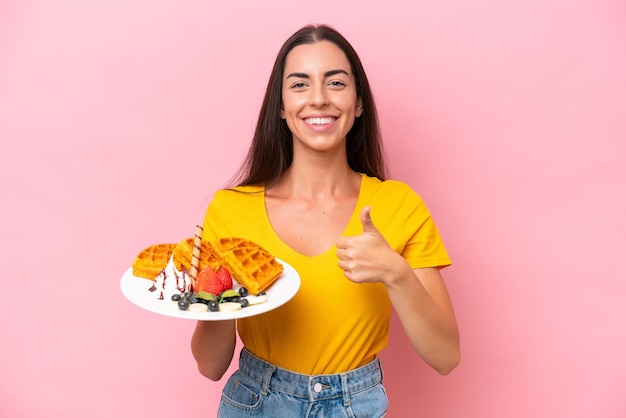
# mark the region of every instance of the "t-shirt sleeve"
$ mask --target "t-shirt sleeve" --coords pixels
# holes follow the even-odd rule
[[[451,261],[431,214],[422,198],[410,188],[408,186],[400,214],[404,220],[405,245],[402,251],[402,254],[412,268],[443,267],[450,265]]]
[[[258,224],[262,223],[263,217],[262,206],[263,202],[262,197],[262,189],[258,187],[253,187],[239,187],[232,189],[223,189],[216,192],[213,197],[207,208],[203,224],[203,240],[210,241],[223,237],[239,237],[257,240]]]
[[[217,239],[223,234],[221,232],[223,221],[220,215],[220,201],[222,192],[218,191],[214,196],[207,208],[203,223],[203,234],[202,239],[205,241],[212,241]]]

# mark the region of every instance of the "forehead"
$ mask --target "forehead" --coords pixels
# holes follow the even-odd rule
[[[290,51],[286,58],[285,65],[285,75],[294,72],[303,72],[307,73],[324,72],[333,69],[342,69],[351,74],[349,60],[343,51],[335,44],[329,41],[321,41],[311,44],[302,44],[295,47]]]

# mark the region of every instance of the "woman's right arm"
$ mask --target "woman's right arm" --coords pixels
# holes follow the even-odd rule
[[[233,357],[236,343],[236,320],[227,320],[225,321],[198,321],[192,337],[191,344],[192,353],[197,363],[199,372],[204,376],[211,380],[216,381],[220,380],[229,367]]]

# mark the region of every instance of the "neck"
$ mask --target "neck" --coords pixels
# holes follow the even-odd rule
[[[334,165],[318,166],[314,166],[303,164],[293,164],[275,185],[271,187],[271,193],[275,195],[285,196],[298,196],[316,199],[327,197],[357,194],[360,187],[360,174],[355,172],[345,164],[340,166]]]

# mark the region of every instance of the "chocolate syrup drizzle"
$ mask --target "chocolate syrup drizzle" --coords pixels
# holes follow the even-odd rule
[[[152,292],[159,290],[156,285],[156,280],[159,276],[163,276],[160,292],[158,299],[163,301],[164,297],[164,288],[165,290],[167,280],[169,277],[165,269],[165,267],[157,276],[151,286],[148,290]],[[176,270],[174,270],[174,275],[176,279],[176,289],[182,293],[186,292],[188,290],[187,287],[188,280],[187,279],[187,273],[183,272],[180,272],[180,276]]]

